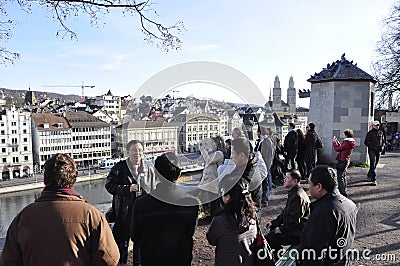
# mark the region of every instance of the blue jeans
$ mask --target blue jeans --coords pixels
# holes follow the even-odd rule
[[[341,194],[347,197],[347,180],[346,175],[349,162],[345,161],[337,161],[336,166],[338,183],[338,187]]]
[[[262,182],[262,204],[266,203],[268,201],[268,197],[272,188],[272,178],[271,171],[268,171],[267,178],[265,178]]]
[[[380,156],[380,152],[375,150],[369,149],[368,148],[368,153],[370,161],[370,168],[367,175],[371,180],[371,181],[375,181],[376,179],[376,174],[375,170],[377,165],[379,161]]]

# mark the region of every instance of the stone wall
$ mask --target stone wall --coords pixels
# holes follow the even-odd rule
[[[371,94],[374,90],[374,85],[368,81],[334,81],[317,83],[313,83],[311,87],[309,122],[316,123],[316,130],[323,142],[324,146],[320,153],[320,163],[330,163],[335,162],[337,152],[332,148],[332,139],[335,135],[341,142],[343,139],[343,131],[348,128],[354,131],[355,138],[357,145],[351,156],[352,162],[366,162],[367,158],[367,151],[363,142],[368,129],[368,124],[373,118],[373,114],[371,102]]]

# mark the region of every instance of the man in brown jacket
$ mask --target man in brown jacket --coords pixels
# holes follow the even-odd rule
[[[44,182],[45,186],[40,197],[21,211],[13,220],[8,230],[5,244],[0,259],[0,266],[9,265],[50,266],[59,265],[117,265],[119,260],[119,251],[104,215],[93,206],[88,203],[72,188],[75,183],[78,172],[75,162],[66,154],[56,154],[46,161],[44,168]]]

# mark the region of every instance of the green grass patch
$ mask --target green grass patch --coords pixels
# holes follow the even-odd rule
[[[367,168],[368,168],[371,166],[367,163],[363,162],[359,162],[353,165],[356,167]]]

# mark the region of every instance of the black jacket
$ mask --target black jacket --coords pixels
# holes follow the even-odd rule
[[[304,254],[300,265],[346,265],[347,261],[346,257],[340,259],[340,254],[346,254],[347,250],[352,248],[355,236],[357,209],[356,204],[339,193],[337,188],[333,192],[329,192],[321,198],[311,203],[311,212],[302,232],[301,238],[301,242],[299,246],[299,255]],[[307,253],[302,250],[315,250],[317,259],[311,259],[307,258]],[[325,248],[325,256],[320,257]],[[328,256],[330,251],[332,256]]]
[[[131,173],[128,167],[126,160],[122,160],[113,166],[106,178],[106,182],[105,187],[108,192],[113,195],[113,208],[117,224],[123,219],[130,221],[133,204],[136,199],[136,192],[130,192],[130,188],[131,184],[136,184],[139,175],[141,179],[141,190],[142,194],[146,194],[146,191],[150,191],[152,189],[154,181],[154,170],[152,166],[142,161],[142,167],[138,168],[138,176],[135,176]]]
[[[368,148],[377,152],[381,152],[385,142],[384,138],[384,134],[383,131],[379,130],[373,128],[373,129],[368,132],[367,133],[365,138],[364,143]]]
[[[297,141],[298,136],[297,132],[294,130],[290,130],[286,136],[284,140],[284,152],[288,153],[287,154],[286,157],[289,158],[295,158],[297,153],[298,143],[298,139]]]
[[[280,215],[278,215],[275,219],[271,221],[271,229],[274,229],[279,226],[281,233],[286,234],[300,237],[301,232],[308,216],[310,212],[310,201],[308,196],[302,187],[298,184],[288,192],[288,198],[286,202],[286,206]]]
[[[139,246],[139,250],[141,265],[176,265],[181,266],[185,265],[190,266],[192,258],[193,236],[197,224],[198,210],[198,201],[194,198],[186,193],[177,189],[174,184],[159,183],[153,192],[140,198],[135,202],[132,220],[132,241]]]

